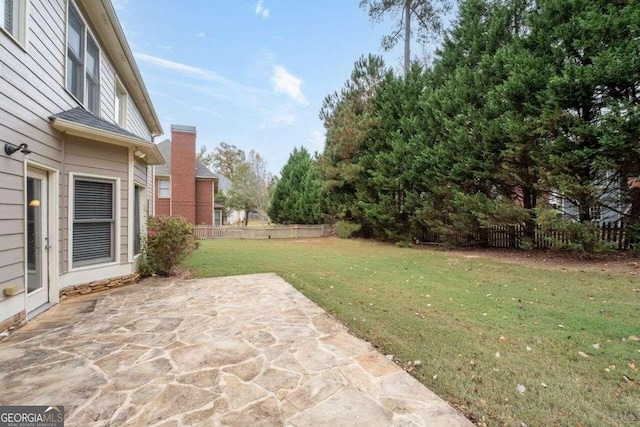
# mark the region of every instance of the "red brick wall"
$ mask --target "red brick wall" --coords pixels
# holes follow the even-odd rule
[[[212,225],[213,219],[213,180],[196,180],[196,224],[203,224]]]
[[[155,180],[155,190],[154,194],[155,204],[155,216],[170,216],[170,204],[171,198],[158,198],[159,190],[159,182],[160,178],[156,177]]]
[[[195,177],[196,153],[196,136],[195,129],[192,131],[185,131],[172,128],[171,151],[172,216],[181,216],[192,223],[196,223],[196,209],[195,205],[196,191]]]

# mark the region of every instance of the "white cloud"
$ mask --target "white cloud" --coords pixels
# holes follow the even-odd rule
[[[307,105],[308,103],[305,97],[302,93],[301,87],[303,83],[301,79],[290,73],[282,66],[276,64],[273,68],[273,73],[271,79],[272,87],[275,92],[284,94],[297,103],[301,105]]]
[[[325,140],[325,134],[321,129],[315,128],[310,131],[305,142],[309,145],[307,146],[312,155],[315,151],[321,152],[324,150]]]
[[[261,114],[263,119],[259,127],[261,129],[267,129],[282,126],[286,126],[291,125],[296,122],[296,116],[294,112],[294,106],[292,102],[288,102],[280,105],[274,109],[262,109]]]
[[[263,0],[258,0],[258,2],[255,9],[255,14],[262,17],[264,19],[268,19],[270,14],[270,13],[269,9],[263,6]]]
[[[197,33],[197,37],[200,38],[204,38],[206,35],[206,31],[200,31]]]
[[[213,71],[142,53],[134,53],[136,60],[153,66],[169,72],[162,76],[153,77],[154,79],[168,85],[177,86],[209,96],[225,102],[229,102],[235,105],[244,106],[251,105],[255,107],[263,105],[275,96],[272,91],[232,81]]]
[[[281,112],[269,112],[266,117],[262,122],[259,127],[261,129],[266,129],[275,127],[283,125],[284,126],[290,125],[294,123],[296,119],[295,115],[293,113]]]
[[[200,68],[154,56],[142,53],[135,53],[134,55],[137,60],[166,69],[179,72],[190,76],[222,83],[234,83],[214,72]]]
[[[170,45],[157,45],[158,48],[168,51],[172,51],[173,49],[174,48]]]

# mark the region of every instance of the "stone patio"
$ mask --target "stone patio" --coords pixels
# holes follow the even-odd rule
[[[154,279],[116,290],[74,298],[64,301],[14,333],[8,340],[0,343],[0,405],[65,405],[66,426],[187,426],[245,425],[334,426],[467,426],[472,424],[445,402],[365,342],[350,335],[347,329],[275,274],[256,275],[194,280]]]

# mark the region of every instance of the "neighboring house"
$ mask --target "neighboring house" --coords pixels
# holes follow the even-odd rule
[[[598,205],[589,208],[589,212],[591,217],[591,221],[599,224],[604,225],[610,222],[614,223],[623,219],[623,214],[628,214],[631,205],[621,202],[621,196],[619,191],[615,190],[600,196]],[[558,193],[551,192],[548,199],[550,207],[557,210],[562,217],[569,221],[579,221],[579,207],[567,198]]]
[[[152,165],[163,163],[162,157],[152,140],[162,129],[110,0],[0,0],[0,330],[25,318],[30,318],[59,301],[60,293],[72,293],[73,286],[98,282],[103,287],[120,282],[122,277],[131,278],[136,269],[136,257],[140,250],[140,235],[153,200]]]
[[[181,216],[193,224],[215,225],[215,194],[218,184],[219,176],[211,171],[196,159],[196,129],[192,126],[171,125],[171,139],[159,143],[158,147],[165,160],[165,164],[154,167],[156,193],[154,207],[154,215]]]

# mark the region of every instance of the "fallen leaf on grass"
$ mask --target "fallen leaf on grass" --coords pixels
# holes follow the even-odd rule
[[[600,344],[598,343],[594,344],[591,346],[595,349],[599,349],[600,348]]]
[[[547,388],[547,385],[545,383],[541,383],[541,385],[543,388]]]
[[[628,364],[629,368],[635,372],[638,372],[638,369],[635,363],[634,364],[633,362]]]
[[[581,351],[580,352],[579,350],[578,355],[584,358],[590,358],[590,356],[585,353]]]
[[[526,391],[526,387],[524,385],[520,384],[518,384],[516,388],[517,391],[522,394]]]
[[[558,326],[559,328],[563,328],[564,329],[565,328],[564,325],[560,324]]]
[[[636,380],[625,375],[623,375],[623,379],[628,383],[633,385],[637,385],[638,383],[635,381]]]
[[[500,352],[496,352],[495,355],[496,358],[500,358]]]
[[[640,341],[640,338],[634,335],[630,336],[627,338],[632,341],[636,341],[636,342]]]

